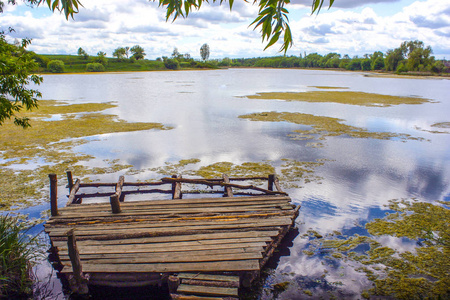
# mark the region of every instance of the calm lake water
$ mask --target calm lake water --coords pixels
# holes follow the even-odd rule
[[[224,161],[235,163],[271,161],[274,166],[280,166],[284,159],[303,161],[327,160],[314,171],[322,180],[304,184],[302,188],[286,189],[294,202],[302,206],[297,221],[299,234],[281,250],[270,273],[257,293],[261,299],[270,299],[274,296],[265,290],[275,283],[293,279],[300,287],[307,288],[316,294],[335,288],[330,282],[341,281],[345,287],[342,295],[355,298],[367,282],[351,268],[340,266],[327,275],[328,283],[323,280],[322,257],[302,254],[307,242],[301,235],[311,228],[323,234],[335,230],[350,234],[363,231],[358,225],[385,215],[388,199],[417,198],[424,201],[450,200],[450,130],[429,127],[434,123],[450,121],[450,81],[438,79],[386,78],[366,76],[362,73],[326,71],[275,69],[231,69],[229,70],[125,73],[90,75],[45,75],[43,84],[39,87],[44,99],[63,100],[71,103],[114,102],[119,106],[105,111],[131,122],[159,122],[174,129],[165,131],[153,130],[102,135],[90,142],[73,149],[96,157],[92,164],[108,159],[119,159],[121,163],[133,165],[138,170],[163,166],[166,162],[175,163],[182,159],[199,158],[196,168]],[[304,126],[282,122],[258,122],[237,118],[245,114],[270,111],[297,112],[343,119],[345,124],[365,128],[371,131],[403,133],[426,139],[421,141],[392,139],[388,140],[353,138],[344,136],[327,138],[322,149],[307,146],[308,141],[295,140],[289,137],[293,130],[306,128]],[[344,87],[348,90],[399,96],[420,96],[434,101],[419,105],[400,105],[389,107],[369,107],[328,103],[311,103],[248,99],[243,96],[264,92],[298,92],[319,90],[315,86]],[[294,284],[283,293],[279,294],[279,299],[297,299],[302,298]],[[149,175],[159,178],[148,171],[139,174],[125,176],[129,180],[147,179]],[[117,181],[118,173],[97,176],[103,181]],[[398,243],[397,247],[412,247],[408,242],[393,240],[387,242]],[[44,208],[40,206],[23,211],[35,214]],[[418,130],[417,128],[446,131],[440,134]],[[48,268],[42,268],[40,272],[48,272]]]

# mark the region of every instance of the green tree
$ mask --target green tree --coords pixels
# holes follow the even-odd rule
[[[30,43],[30,39],[23,39],[20,45],[13,45],[8,43],[5,38],[4,32],[0,32],[0,123],[1,126],[7,119],[14,119],[14,123],[25,128],[30,126],[28,118],[15,115],[24,110],[29,111],[38,107],[37,98],[41,98],[41,93],[34,89],[29,88],[30,82],[38,85],[43,81],[42,77],[31,74],[39,65],[34,61],[32,53],[27,52],[26,48]]]
[[[371,66],[372,62],[371,59],[366,59],[368,58],[361,60],[361,68],[364,72],[365,71],[371,70]]]
[[[78,50],[77,54],[79,55],[77,56],[83,57],[86,61],[89,57],[89,55],[80,47]]]
[[[102,51],[99,51],[97,54],[97,58],[96,56],[93,60],[94,63],[99,63],[103,65],[104,66],[108,65],[107,64],[107,62],[106,53]]]
[[[52,60],[48,63],[47,68],[48,70],[53,73],[63,73],[64,71],[64,62],[60,60]]]
[[[403,59],[404,61],[403,51],[399,48],[397,48],[393,50],[389,50],[386,52],[386,56],[384,61],[386,70],[389,71],[396,71],[399,64]]]
[[[120,61],[125,57],[126,53],[126,49],[124,47],[120,47],[115,49],[112,55],[114,56],[112,57],[115,57]]]
[[[205,44],[202,45],[200,49],[200,54],[203,61],[209,60],[208,59],[210,54],[210,50],[209,45],[205,43]]]
[[[130,50],[132,54],[132,57],[137,60],[142,59],[143,59],[146,54],[141,46],[137,45],[134,45]]]
[[[384,58],[382,57],[377,57],[376,59],[372,61],[371,69],[374,70],[381,70],[385,68]]]

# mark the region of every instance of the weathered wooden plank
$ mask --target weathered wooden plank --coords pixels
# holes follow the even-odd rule
[[[246,242],[244,243],[222,244],[208,244],[202,245],[202,244],[183,246],[179,246],[176,248],[168,248],[162,244],[155,244],[151,245],[147,244],[140,245],[139,247],[119,246],[114,245],[96,246],[87,246],[79,247],[80,254],[110,253],[142,253],[161,252],[164,250],[170,252],[205,250],[232,249],[235,248],[241,248],[245,249],[248,248],[252,249],[259,246],[260,251],[264,251],[264,247],[268,245],[264,242],[252,242],[250,243]],[[67,247],[58,248],[60,254],[61,252],[67,251]]]
[[[290,224],[293,220],[288,217],[274,217],[272,218],[256,218],[234,219],[198,220],[187,220],[172,222],[174,221],[162,221],[146,220],[131,222],[119,222],[88,224],[77,224],[76,226],[77,230],[103,230],[108,231],[120,229],[147,228],[147,229],[151,228],[188,227],[192,226],[228,224],[246,224],[259,223],[268,221],[272,224],[276,224],[281,226]],[[47,231],[57,232],[58,231],[67,230],[68,224],[53,226],[47,228]]]
[[[93,241],[91,240],[82,241],[78,242],[78,245],[83,246],[103,246],[110,245],[121,246],[140,247],[141,244],[163,245],[167,247],[175,247],[193,245],[212,245],[221,244],[244,243],[263,242],[267,243],[272,241],[272,237],[256,237],[252,238],[220,239],[199,240],[183,241],[169,241],[162,243],[161,242],[157,243],[123,243],[122,240],[111,240],[107,242],[111,243],[103,243],[107,241],[95,241],[96,243],[92,243]],[[62,249],[65,248],[65,241],[55,241],[53,244],[54,247],[57,247]]]
[[[170,263],[140,264],[88,264],[90,263],[83,264],[83,270],[87,273],[95,272],[116,273],[125,273],[129,272],[138,273],[143,273],[158,272],[162,273],[171,272],[226,272],[245,271],[255,271],[259,270],[259,260],[242,260],[238,261],[209,262],[193,263]],[[70,262],[63,265],[64,266],[61,272],[62,274],[72,273]]]
[[[248,207],[261,205],[277,207],[291,207],[290,201],[282,199],[284,200],[269,200],[265,201],[261,200],[254,201],[238,202],[232,204],[224,202],[203,204],[204,203],[184,204],[164,205],[157,206],[151,205],[145,206],[141,205],[137,206],[125,205],[125,203],[121,203],[121,207],[126,209],[128,211],[136,211],[157,210],[174,209],[183,210],[187,208],[202,208],[209,207],[207,208],[224,207],[233,207],[242,206]],[[64,208],[61,212],[68,212],[74,214],[83,214],[87,212],[93,213],[94,212],[109,212],[110,207],[100,206],[102,207],[93,207],[82,209],[72,209],[68,210]]]
[[[236,288],[214,287],[208,286],[209,287],[203,286],[198,286],[192,285],[180,284],[177,289],[177,293],[192,294],[196,295],[219,296],[226,296],[237,297],[238,295],[238,289]]]
[[[287,200],[282,201],[263,201],[241,202],[237,202],[232,204],[226,203],[209,204],[175,205],[154,206],[150,205],[146,206],[134,206],[121,204],[122,209],[128,213],[140,213],[148,211],[152,211],[164,213],[165,212],[182,212],[198,211],[202,209],[208,209],[208,211],[220,211],[226,209],[233,211],[233,208],[242,210],[246,208],[249,210],[256,208],[277,208],[285,206],[292,206]],[[69,217],[73,215],[87,214],[92,215],[100,213],[102,214],[111,212],[109,207],[91,207],[91,209],[85,209],[81,210],[75,209],[65,209],[61,210],[62,215]]]
[[[174,251],[175,252],[166,251],[162,248],[158,249],[159,252],[147,252],[133,253],[135,252],[127,253],[128,252],[120,253],[90,253],[88,254],[84,253],[80,254],[81,260],[100,259],[132,258],[130,259],[138,258],[147,258],[163,256],[172,257],[177,257],[181,255],[185,256],[195,256],[218,255],[229,255],[246,254],[250,253],[255,255],[257,259],[264,257],[262,254],[264,250],[262,247],[242,247],[240,248],[210,249],[200,250]],[[59,256],[62,260],[68,260],[68,256],[67,249],[58,252]]]
[[[132,222],[137,220],[166,221],[171,221],[173,222],[189,220],[231,220],[235,219],[258,218],[287,217],[295,218],[295,211],[291,210],[277,210],[270,212],[254,212],[232,213],[213,214],[209,213],[186,215],[181,216],[177,215],[151,216],[141,216],[137,217],[116,215],[108,217],[97,218],[93,217],[85,218],[70,218],[52,219],[48,221],[45,227],[48,228],[58,224],[68,226],[81,225],[85,224],[106,223]]]
[[[279,231],[261,231],[256,230],[252,231],[232,232],[226,232],[203,234],[182,235],[176,236],[166,236],[150,237],[126,239],[104,240],[91,240],[77,241],[78,245],[88,245],[92,246],[99,245],[124,245],[133,244],[139,247],[139,244],[156,243],[170,243],[174,243],[190,241],[194,241],[197,243],[205,243],[209,242],[214,243],[222,243],[219,241],[223,239],[223,243],[228,243],[231,238],[233,242],[256,241],[265,241],[263,242],[271,241],[272,237],[278,236]],[[63,240],[59,241],[54,241],[53,244],[56,247],[66,245],[66,241]]]
[[[290,221],[274,220],[269,219],[257,222],[250,222],[230,224],[222,223],[215,223],[204,225],[200,225],[192,224],[188,226],[172,227],[162,227],[148,228],[144,227],[134,228],[123,228],[112,226],[110,230],[102,229],[98,230],[90,228],[77,228],[76,233],[78,237],[87,236],[103,235],[114,234],[127,234],[131,235],[136,233],[145,234],[143,233],[156,234],[171,233],[171,235],[182,234],[186,231],[186,234],[193,233],[197,230],[214,230],[235,229],[256,228],[275,227],[289,225]],[[50,237],[64,236],[64,228],[47,228],[46,230]]]
[[[137,206],[141,205],[146,206],[152,206],[182,204],[186,204],[188,205],[198,203],[231,203],[238,202],[255,201],[259,201],[282,200],[291,201],[290,197],[286,196],[272,195],[265,195],[261,196],[250,196],[244,197],[222,198],[224,197],[217,198],[211,197],[186,199],[162,200],[147,200],[128,202],[123,207],[132,206]],[[92,209],[92,207],[109,207],[109,203],[87,203],[82,205],[70,207],[70,210],[75,209]],[[62,208],[64,210],[68,208]]]
[[[166,209],[154,210],[150,209],[140,210],[133,210],[122,208],[121,216],[132,216],[155,215],[163,215],[174,214],[183,215],[190,214],[213,213],[227,213],[250,212],[261,212],[276,211],[280,209],[275,205],[269,204],[267,205],[254,205],[231,207],[206,207],[202,208]],[[86,212],[77,213],[69,211],[60,211],[59,215],[52,218],[57,219],[71,218],[106,217],[110,217],[115,215],[110,211]]]
[[[263,257],[261,253],[246,253],[224,254],[213,254],[193,255],[189,255],[185,252],[168,252],[166,253],[158,253],[158,255],[153,255],[149,254],[133,257],[129,256],[120,258],[100,257],[89,257],[81,256],[82,263],[103,264],[131,264],[154,263],[164,263],[203,262],[226,261],[235,261],[253,259],[260,259]],[[70,261],[69,256],[61,256],[61,262]]]
[[[201,280],[216,281],[235,282],[239,282],[239,276],[227,275],[203,274],[205,273],[179,273],[177,274],[178,278],[183,279],[189,280],[194,279]]]
[[[76,194],[80,187],[81,182],[80,179],[77,179],[74,185],[72,186],[68,200],[66,206],[67,204],[67,207],[72,205],[74,203]]]

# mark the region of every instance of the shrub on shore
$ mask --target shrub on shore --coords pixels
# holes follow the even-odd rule
[[[0,219],[0,298],[21,298],[32,294],[32,267],[35,260],[40,254],[39,246],[37,241],[37,237],[31,237],[26,233],[30,227],[22,220],[18,216],[2,215]]]

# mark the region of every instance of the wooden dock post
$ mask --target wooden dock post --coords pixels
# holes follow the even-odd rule
[[[119,179],[118,183],[116,185],[115,190],[116,190],[114,194],[111,196],[110,197],[110,202],[112,210],[113,213],[116,214],[121,212],[120,204],[121,200],[123,203],[122,190],[124,182],[124,176],[120,176]]]
[[[182,199],[181,184],[181,182],[173,182],[172,185],[172,199]],[[181,176],[173,175],[172,174],[172,178],[181,178]]]
[[[66,172],[67,176],[68,183],[69,193],[70,193],[72,189],[73,185],[73,181],[72,172],[70,171],[68,171]]]
[[[167,283],[168,283],[169,293],[174,294],[172,293],[176,293],[177,290],[179,285],[180,285],[180,280],[178,276],[176,275],[169,275]]]
[[[124,194],[122,194],[122,191],[124,183],[124,176],[120,176],[117,184],[115,189],[118,196],[120,202],[124,202]]]
[[[76,243],[76,237],[74,232],[75,228],[71,228],[66,234],[68,241],[67,240],[68,246],[68,252],[70,260],[72,265],[73,273],[73,280],[69,280],[69,284],[71,285],[72,290],[79,294],[87,294],[88,290],[87,281],[83,274],[81,262],[78,250]]]
[[[119,197],[117,194],[113,194],[115,195],[110,196],[110,202],[112,210],[113,213],[116,214],[121,212]]]
[[[50,202],[51,212],[51,216],[56,216],[58,215],[57,198],[57,175],[55,174],[49,174],[50,184]]]
[[[231,197],[235,196],[233,194],[232,187],[225,185],[224,190],[224,196],[227,197]],[[225,184],[230,183],[230,182],[229,178],[227,174],[223,174],[222,177]]]
[[[268,177],[268,190],[273,191],[273,185],[275,181],[275,176],[274,174],[270,174]]]

